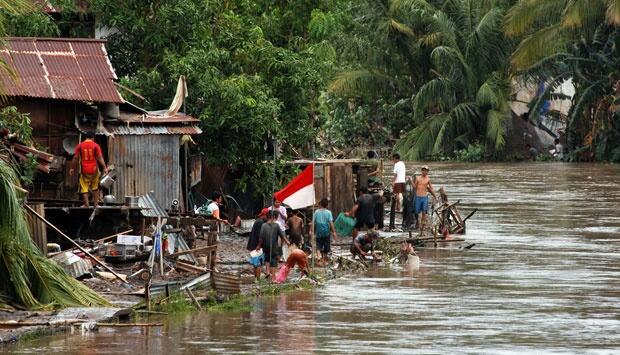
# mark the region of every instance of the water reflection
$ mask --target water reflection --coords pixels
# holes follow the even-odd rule
[[[421,265],[419,272],[410,273],[382,268],[371,270],[361,277],[348,277],[332,282],[313,292],[303,291],[255,300],[253,312],[236,314],[213,313],[167,319],[164,329],[104,329],[97,333],[74,336],[58,335],[8,348],[24,352],[125,353],[202,353],[206,352],[277,353],[342,352],[419,353],[537,353],[544,352],[611,353],[620,352],[620,214],[620,166],[576,164],[432,164],[431,176],[436,187],[445,186],[452,201],[462,200],[462,210],[480,209],[469,222],[467,240],[477,244],[472,250],[444,249],[420,249]]]

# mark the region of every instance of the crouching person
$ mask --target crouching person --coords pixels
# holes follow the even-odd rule
[[[308,276],[308,261],[306,253],[302,250],[298,248],[295,244],[291,244],[290,249],[291,251],[287,259],[285,264],[281,267],[276,278],[276,283],[281,283],[285,281],[288,277],[289,272],[296,266],[298,266],[303,277]]]
[[[352,254],[354,259],[359,256],[361,259],[365,259],[365,256],[372,255],[375,260],[380,261],[380,257],[374,252],[374,242],[378,239],[379,235],[376,231],[371,231],[366,234],[357,236],[353,241],[350,250]]]

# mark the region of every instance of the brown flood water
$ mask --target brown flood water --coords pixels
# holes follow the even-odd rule
[[[451,354],[456,353],[620,353],[620,172],[620,166],[548,163],[498,164],[431,164],[431,176],[436,187],[446,186],[451,199],[463,201],[461,210],[480,209],[468,225],[467,240],[477,244],[472,250],[444,249],[421,250],[421,270],[410,275],[397,269],[377,268],[365,274],[331,281],[320,289],[257,299],[252,312],[239,314],[205,313],[164,318],[165,326],[157,329],[103,329],[93,333],[56,335],[18,344],[3,350],[27,353],[116,353],[139,354],[288,352],[292,353],[335,352]]]

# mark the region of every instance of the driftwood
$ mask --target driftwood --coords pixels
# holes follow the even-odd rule
[[[119,275],[113,270],[95,257],[87,251],[72,239],[65,234],[50,222],[48,221],[28,205],[23,206],[40,219],[46,224],[53,229],[60,235],[71,243],[77,248],[106,270],[111,273],[117,278],[123,282],[129,283]]]

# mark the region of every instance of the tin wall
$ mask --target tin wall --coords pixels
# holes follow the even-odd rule
[[[152,191],[162,207],[168,209],[171,205],[173,199],[181,199],[180,191],[181,185],[181,169],[179,153],[180,147],[180,136],[176,135],[117,135],[109,140],[109,164],[114,164],[117,170],[117,177],[112,191],[118,201],[124,201],[124,196],[131,196],[142,195]]]

